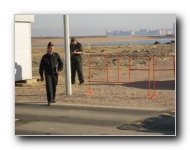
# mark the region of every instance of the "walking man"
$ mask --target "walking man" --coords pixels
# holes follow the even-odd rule
[[[83,50],[82,44],[78,42],[75,38],[71,38],[70,48],[71,60],[71,78],[72,84],[75,84],[76,83],[75,79],[76,73],[77,71],[79,82],[81,83],[79,83],[80,85],[84,83],[83,71],[82,66],[82,55],[81,57]]]
[[[56,91],[56,87],[58,83],[58,76],[61,72],[63,69],[63,62],[60,57],[58,53],[54,52],[54,46],[52,42],[49,42],[47,46],[47,53],[44,55],[42,57],[39,69],[39,72],[41,80],[42,82],[44,79],[44,72],[45,74],[46,87],[46,91],[47,97],[48,105],[49,107],[51,103],[55,103]]]

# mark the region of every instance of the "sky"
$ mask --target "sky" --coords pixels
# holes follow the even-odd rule
[[[105,35],[106,30],[124,30],[131,31],[129,30],[150,29],[152,30],[157,29],[169,29],[173,27],[173,23],[177,22],[176,21],[176,15],[174,14],[133,14],[135,15],[129,14],[72,14],[70,15],[69,16],[69,27],[70,35],[73,36],[79,36],[100,35]],[[36,14],[34,15],[35,19],[35,23],[34,21],[31,26],[32,30],[32,36],[34,37],[45,36],[63,36],[64,32],[63,27],[63,15],[65,14]]]

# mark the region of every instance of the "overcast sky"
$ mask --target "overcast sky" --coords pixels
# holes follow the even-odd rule
[[[109,14],[107,15],[89,15],[85,14],[81,15],[78,14],[74,15],[69,15],[70,35],[73,36],[97,35],[105,35],[105,31],[108,30],[129,30],[150,29],[167,29],[172,28],[174,22],[175,23],[176,21],[176,16],[175,14],[155,15],[151,14],[137,15],[129,15],[125,14],[119,15],[120,14],[114,15]],[[59,15],[46,15],[48,14],[42,15],[37,15],[36,13],[35,17],[35,21],[32,25],[32,36],[63,36],[63,15],[57,14]]]

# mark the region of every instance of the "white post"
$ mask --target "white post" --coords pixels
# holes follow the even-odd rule
[[[64,21],[64,52],[65,56],[64,54],[65,58],[65,79],[66,91],[66,95],[70,95],[72,94],[71,83],[71,70],[70,55],[70,48],[69,33],[69,19],[68,15],[64,15],[63,19]]]

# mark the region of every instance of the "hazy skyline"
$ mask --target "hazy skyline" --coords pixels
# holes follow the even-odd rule
[[[86,14],[75,14],[77,15],[71,14],[73,15],[69,15],[69,22],[70,36],[77,36],[98,35],[105,35],[105,31],[108,30],[129,30],[150,29],[152,30],[157,29],[169,29],[173,27],[173,23],[176,23],[176,15],[174,14],[138,14],[140,15],[134,14],[135,15],[129,14],[101,14],[93,14],[88,15]],[[63,36],[64,32],[63,31],[63,14],[57,14],[47,15],[36,14],[35,16],[34,14],[35,20],[35,22],[31,24],[32,32],[32,36]]]

